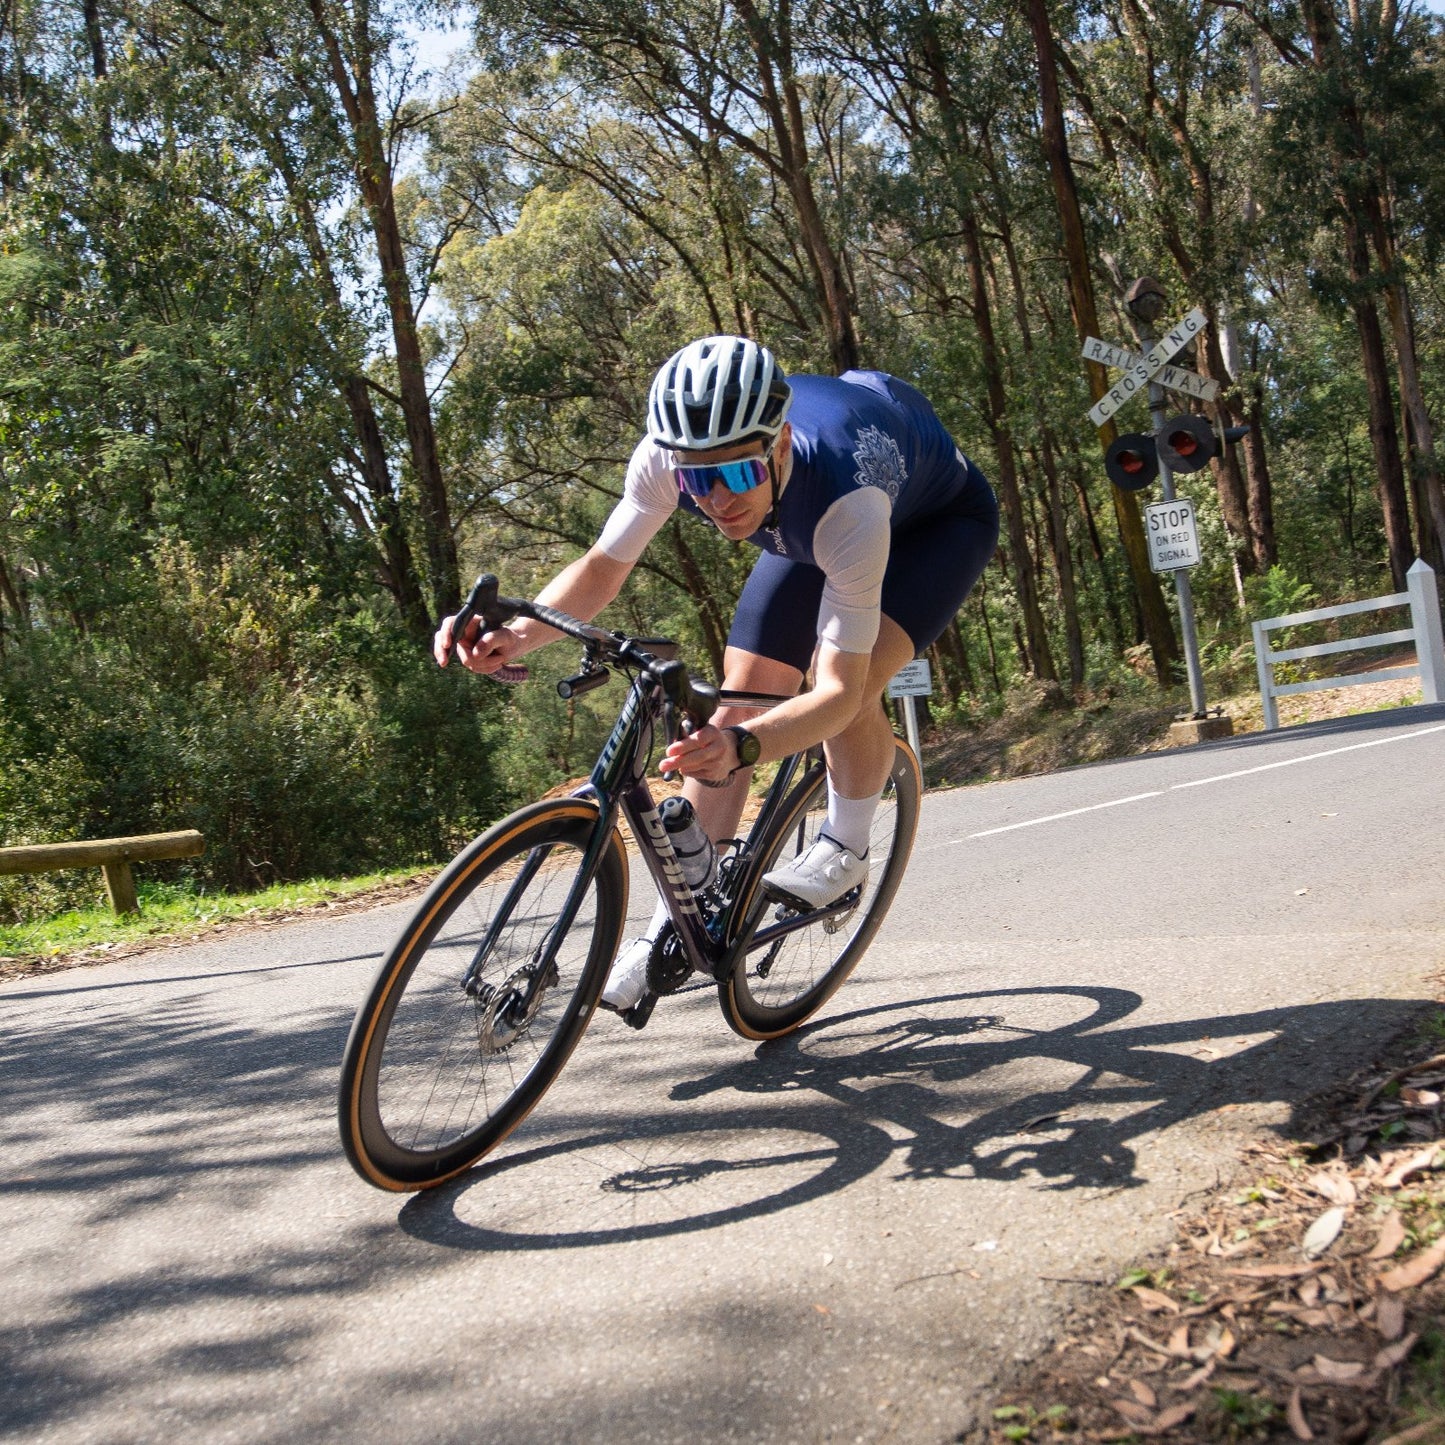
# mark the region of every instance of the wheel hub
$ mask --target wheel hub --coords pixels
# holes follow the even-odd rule
[[[523,1035],[538,1011],[547,991],[560,981],[555,961],[550,967],[549,975],[532,993],[530,1007],[526,1002],[529,990],[536,975],[536,965],[524,965],[499,984],[477,983],[473,992],[478,1008],[478,1046],[483,1057],[504,1053]]]

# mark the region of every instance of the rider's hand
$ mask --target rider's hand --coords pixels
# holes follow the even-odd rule
[[[720,783],[727,780],[739,765],[736,736],[709,724],[670,743],[661,761],[660,770],[665,773],[676,772],[686,777],[695,777],[704,781]]]
[[[472,618],[460,637],[455,638],[455,653],[468,669],[481,674],[494,674],[523,651],[523,640],[509,628],[502,627],[492,631],[483,631],[480,619]],[[448,659],[447,645],[453,642],[455,616],[447,616],[441,623],[434,637],[433,652],[438,665],[445,666]]]

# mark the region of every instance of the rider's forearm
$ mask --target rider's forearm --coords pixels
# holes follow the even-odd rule
[[[633,565],[610,557],[595,547],[566,567],[544,587],[535,600],[587,622],[616,598]],[[512,623],[511,630],[523,639],[525,653],[563,636],[555,630],[529,618]]]
[[[820,656],[814,688],[775,707],[743,724],[758,738],[761,748],[760,761],[773,761],[837,736],[852,723],[867,701],[866,685],[870,659],[868,654],[848,654],[825,648]]]

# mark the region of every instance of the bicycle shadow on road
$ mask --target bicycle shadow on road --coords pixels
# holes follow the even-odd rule
[[[942,1178],[1021,1182],[1045,1191],[1136,1189],[1150,1181],[1137,1158],[1140,1142],[1176,1125],[1250,1105],[1283,1104],[1291,1110],[1349,1074],[1431,1005],[1426,1000],[1356,999],[1121,1027],[1145,1002],[1136,992],[1106,987],[1066,986],[956,993],[867,1007],[827,1018],[725,1067],[669,1088],[674,1104],[717,1103],[718,1112],[646,1111],[604,1130],[562,1117],[545,1122],[546,1140],[486,1164],[451,1185],[415,1198],[400,1213],[402,1228],[434,1244],[460,1249],[515,1250],[579,1247],[699,1231],[796,1207],[892,1166],[897,1184]]]

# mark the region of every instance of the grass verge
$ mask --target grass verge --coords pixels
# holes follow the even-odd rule
[[[227,927],[277,922],[311,912],[372,906],[418,893],[438,870],[413,866],[340,879],[318,879],[279,884],[254,893],[225,895],[194,892],[166,884],[137,881],[141,915],[119,919],[106,908],[71,911],[45,919],[0,926],[0,978],[47,972],[77,963],[96,962],[172,940],[194,938]]]

